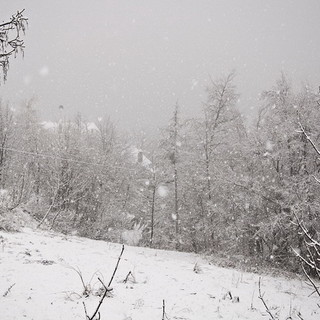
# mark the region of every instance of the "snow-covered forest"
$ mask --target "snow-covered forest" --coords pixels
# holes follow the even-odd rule
[[[319,155],[315,149],[319,138],[319,94],[306,86],[299,92],[294,93],[284,75],[277,81],[274,87],[264,93],[264,101],[253,127],[246,125],[236,108],[237,92],[232,82],[232,74],[212,82],[207,93],[208,97],[201,118],[181,119],[178,104],[172,109],[172,119],[155,140],[149,141],[147,137],[137,141],[118,131],[110,120],[101,119],[94,124],[88,123],[78,115],[72,120],[61,119],[58,123],[40,122],[31,101],[16,111],[9,105],[0,104],[0,140],[1,144],[0,165],[1,205],[9,210],[18,207],[26,209],[51,228],[68,233],[75,232],[81,236],[112,241],[120,241],[123,230],[139,229],[142,235],[139,244],[147,246],[197,252],[218,252],[227,255],[242,255],[258,261],[286,267],[294,271],[300,268],[293,250],[304,251],[305,246],[295,219],[302,219],[313,236],[317,234],[319,202],[316,195],[319,191],[318,173],[319,169]]]
[[[166,125],[161,127],[155,135],[137,134],[121,129],[109,117],[99,117],[93,122],[79,112],[70,117],[65,114],[61,104],[57,120],[43,120],[32,98],[18,105],[10,101],[0,101],[0,224],[3,254],[7,245],[13,250],[21,250],[14,247],[14,236],[7,234],[11,242],[5,238],[6,232],[19,231],[21,226],[15,222],[22,214],[30,218],[34,229],[64,234],[59,243],[75,236],[128,245],[185,252],[213,257],[224,267],[261,273],[276,269],[305,277],[313,293],[307,304],[320,296],[317,282],[320,278],[320,223],[319,219],[320,165],[320,91],[316,85],[301,85],[299,89],[295,88],[286,74],[279,71],[279,76],[271,87],[263,91],[255,114],[248,120],[238,108],[240,94],[235,83],[236,72],[226,73],[222,76],[212,77],[204,91],[205,101],[198,100],[201,112],[198,116],[187,117],[179,100],[173,105]],[[26,29],[26,20],[22,11],[0,26],[0,63],[3,86],[10,71],[8,67],[14,55],[24,50],[22,34]],[[201,262],[198,269],[195,256],[181,254],[180,258],[191,268],[191,272],[202,273]],[[271,319],[277,318],[265,303],[263,296],[257,291],[256,295],[263,303],[262,308]],[[317,310],[309,318],[296,310],[288,319],[316,319]],[[144,259],[154,259],[152,251],[143,251]],[[225,290],[224,295],[234,303],[231,291]],[[44,235],[33,235],[29,242],[50,240],[33,240]],[[205,265],[205,272],[216,271],[212,266]],[[16,31],[16,38],[7,37],[12,30]],[[72,267],[75,274],[82,276],[80,270]],[[0,293],[6,298],[11,289]],[[224,310],[227,320],[232,316]],[[162,319],[167,319],[163,307]],[[185,315],[175,319],[190,319]],[[248,306],[252,297],[246,297]],[[199,311],[201,320],[206,317]]]

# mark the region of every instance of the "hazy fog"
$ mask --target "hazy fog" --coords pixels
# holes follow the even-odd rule
[[[101,116],[109,116],[122,128],[151,130],[165,124],[172,114],[174,105],[178,99],[184,116],[199,115],[201,104],[206,98],[205,88],[209,80],[209,74],[214,78],[235,69],[237,74],[236,82],[241,98],[238,106],[249,115],[257,105],[260,91],[271,87],[283,70],[296,87],[305,81],[317,87],[320,83],[320,0],[301,1],[279,0],[266,1],[250,0],[220,1],[216,0],[196,1],[180,0],[111,1],[101,0],[52,1],[34,0],[30,1],[0,0],[0,21],[7,20],[16,10],[26,8],[25,14],[29,19],[29,26],[25,39],[25,57],[12,58],[7,82],[0,86],[0,97],[18,105],[24,99],[36,98],[34,102],[44,119],[57,119],[58,105],[63,105],[66,116],[81,112],[89,121]]]

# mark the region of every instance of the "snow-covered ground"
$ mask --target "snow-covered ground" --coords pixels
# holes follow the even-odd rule
[[[159,320],[163,319],[162,303],[164,299],[167,319],[192,319],[196,320],[207,319],[270,319],[258,295],[258,275],[235,270],[216,267],[198,255],[126,246],[112,285],[114,295],[105,299],[100,309],[101,319],[120,320]],[[0,232],[0,319],[64,319],[85,319],[84,302],[90,317],[99,303],[100,297],[92,294],[86,298],[82,296],[83,288],[80,278],[75,269],[81,272],[85,283],[90,285],[94,294],[101,287],[98,277],[108,284],[121,250],[121,245],[46,232],[26,229],[19,233]],[[263,275],[261,285],[265,301],[273,314],[281,319],[299,319],[299,311],[303,320],[320,319],[320,310],[317,306],[317,296],[311,295],[312,289],[303,281],[296,279],[275,278]],[[130,277],[127,283],[123,282],[130,270],[136,279]]]

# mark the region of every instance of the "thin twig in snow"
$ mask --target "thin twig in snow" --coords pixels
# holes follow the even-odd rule
[[[123,281],[123,283],[127,283],[129,280],[130,275],[133,283],[136,283],[135,277],[134,276],[130,270],[126,277]]]
[[[162,320],[169,320],[169,319],[165,311],[165,300],[163,299],[162,314]]]
[[[90,319],[87,313],[87,311],[86,306],[84,302],[82,302],[83,304],[84,309],[85,313],[86,319]]]
[[[110,288],[111,285],[118,268],[122,255],[124,251],[124,245],[122,245],[122,249],[120,254],[116,265],[110,280],[107,287],[105,285],[101,279],[99,277],[98,279],[104,287],[105,291],[101,299],[100,300],[98,305],[94,313],[91,317],[88,317],[88,320],[94,320],[96,315],[98,315],[98,319],[100,319],[100,315],[99,310],[102,304],[108,293],[108,292],[112,291],[112,288]]]
[[[115,268],[111,278],[109,282],[108,287],[110,287],[112,283],[114,277],[118,268],[118,266],[120,262],[124,249],[124,245],[122,245],[122,249],[119,257]]]
[[[275,320],[275,318],[271,312],[265,301],[263,297],[263,294],[261,292],[261,277],[259,277],[258,287],[259,289],[259,295],[258,297],[262,302],[267,312],[271,318],[273,320]]]
[[[6,297],[10,292],[12,288],[15,284],[14,282],[5,292],[3,295],[3,297]]]

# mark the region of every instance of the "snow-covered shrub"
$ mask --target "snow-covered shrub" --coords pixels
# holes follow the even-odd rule
[[[0,208],[0,230],[2,230],[8,232],[16,232],[20,230],[20,224],[14,218],[14,213],[2,208]]]
[[[143,231],[145,230],[146,226],[147,225],[141,225],[141,224],[142,223],[134,224],[134,225],[132,230],[126,230],[122,231],[121,236],[121,242],[128,245],[137,246],[141,240],[142,238]]]
[[[10,197],[8,191],[9,190],[4,189],[0,189],[0,209],[1,207],[3,208],[7,208],[10,202]]]

